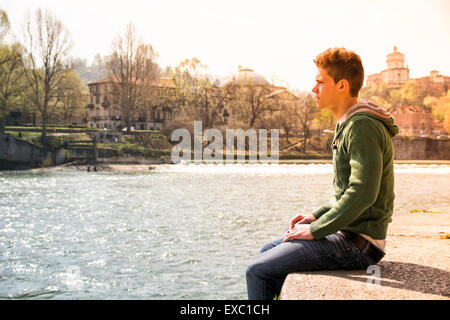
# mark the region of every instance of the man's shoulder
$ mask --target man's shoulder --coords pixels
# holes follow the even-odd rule
[[[348,123],[356,123],[367,122],[380,123],[380,119],[373,115],[369,113],[365,112],[358,112],[354,114],[348,119]]]
[[[361,112],[362,113],[357,113],[351,116],[348,120],[345,128],[347,132],[361,132],[361,131],[365,132],[369,131],[378,130],[383,127],[382,121],[374,116],[370,114]]]
[[[369,114],[362,113],[358,113],[349,118],[345,128],[344,128],[342,137],[347,144],[358,141],[358,143],[367,143],[370,141],[378,141],[379,145],[385,143],[386,137],[383,123],[375,117]]]

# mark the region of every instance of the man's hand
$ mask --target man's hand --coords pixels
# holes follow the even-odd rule
[[[309,224],[296,224],[295,227],[289,230],[283,240],[283,242],[296,239],[301,240],[313,240],[314,238],[311,233]]]
[[[296,224],[309,224],[317,220],[313,215],[302,215],[300,214],[292,218],[291,222],[291,226],[290,229],[292,230]]]

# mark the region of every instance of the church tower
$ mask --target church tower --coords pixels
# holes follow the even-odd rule
[[[394,45],[394,51],[387,55],[386,64],[388,68],[381,72],[381,78],[382,82],[388,83],[391,87],[400,87],[409,80],[409,70],[408,66],[404,67],[405,58],[404,54],[397,51],[397,47]]]

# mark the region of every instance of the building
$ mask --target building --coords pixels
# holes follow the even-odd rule
[[[261,75],[248,68],[243,68],[240,66],[238,67],[238,71],[237,73],[232,75],[230,80],[229,81],[240,84],[241,85],[253,85],[268,86],[269,82]]]
[[[415,80],[431,87],[438,88],[440,87],[447,91],[450,84],[450,77],[439,74],[439,71],[435,70],[430,71],[430,75],[418,78],[410,78],[408,64],[405,68],[405,55],[397,51],[397,47],[394,45],[394,51],[387,55],[386,64],[387,68],[379,73],[368,75],[366,83],[366,86],[369,87],[374,84],[378,85],[381,83],[387,83],[392,88],[397,88],[401,87],[409,80]]]
[[[445,92],[448,88],[450,84],[450,77],[446,76],[440,74],[438,70],[431,70],[429,76],[419,77],[421,78],[416,78],[415,80],[424,84],[429,87],[438,88],[444,88]]]
[[[114,90],[114,80],[110,77],[88,83],[89,93],[89,104],[86,106],[87,112],[86,118],[87,126],[91,128],[98,128],[115,129],[119,124],[123,124],[122,110],[117,100]],[[143,110],[136,115],[131,127],[135,129],[144,130],[160,130],[166,122],[174,119],[176,111],[174,107],[163,103],[153,103],[149,101],[149,106],[147,110]],[[156,81],[153,81],[151,85],[159,90],[167,90],[173,92],[177,89],[173,80],[161,79]]]
[[[400,87],[404,84],[409,80],[409,70],[408,66],[404,67],[405,59],[405,55],[397,51],[397,47],[394,45],[394,51],[387,55],[386,64],[387,68],[379,73],[370,75],[367,78],[366,86],[370,87],[373,84],[387,83],[390,87]]]
[[[434,131],[435,120],[431,112],[425,108],[416,106],[404,106],[391,109],[389,111],[395,119],[395,123],[400,127],[399,135],[404,136],[426,136],[430,137],[436,134]]]

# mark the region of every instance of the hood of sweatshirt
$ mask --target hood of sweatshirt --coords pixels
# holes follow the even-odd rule
[[[393,116],[383,108],[372,102],[367,100],[359,100],[358,103],[349,108],[347,112],[343,116],[339,121],[343,124],[351,117],[356,114],[362,113],[367,114],[372,117],[382,122],[387,129],[392,138],[393,137],[398,134],[399,130],[399,126],[395,125]]]

